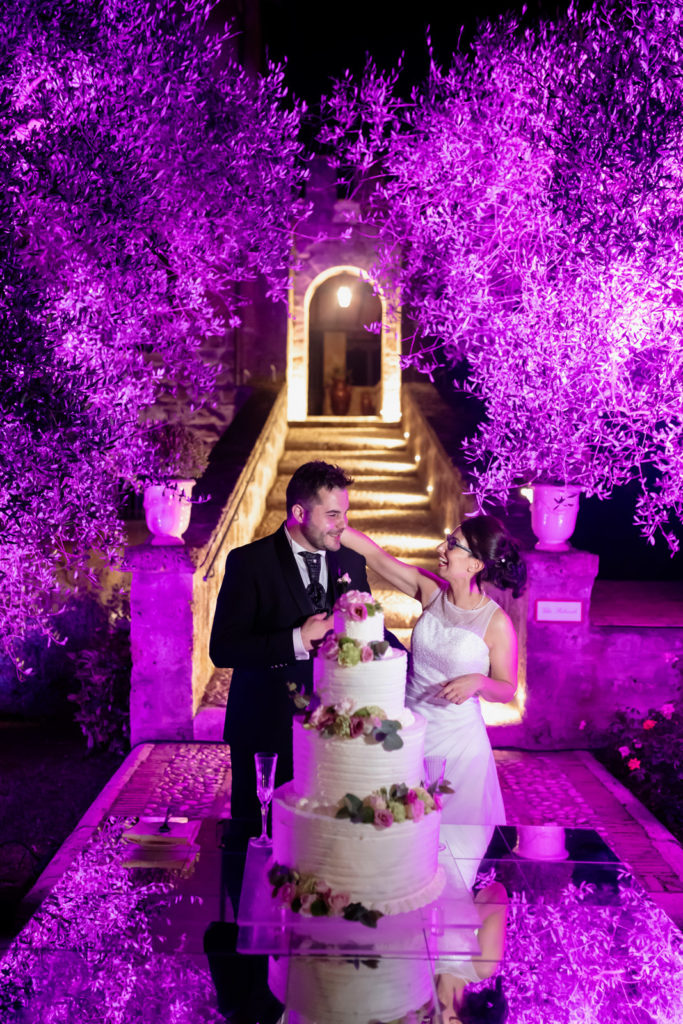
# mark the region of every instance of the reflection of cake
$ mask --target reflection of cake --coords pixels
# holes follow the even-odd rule
[[[318,957],[269,958],[268,982],[272,992],[285,1005],[289,1024],[305,1024],[310,1021],[316,1024],[361,1024],[365,1022],[396,1021],[408,1017],[420,1021],[423,1011],[433,1005],[432,986],[428,961],[423,959],[395,959],[384,957],[376,961],[364,962]]]
[[[530,860],[555,861],[565,860],[569,855],[565,845],[565,830],[563,826],[549,824],[541,826],[518,826],[518,842],[514,851],[520,856]]]
[[[276,791],[273,802],[273,861],[306,877],[303,882],[284,873],[274,876],[279,898],[294,909],[324,914],[340,913],[345,901],[387,914],[411,910],[435,899],[443,883],[438,867],[439,798],[422,787],[424,721],[405,708],[406,654],[388,647],[383,638],[383,615],[369,594],[348,593],[335,606],[336,633],[327,637],[314,663],[314,688],[321,704],[293,725],[294,780]]]

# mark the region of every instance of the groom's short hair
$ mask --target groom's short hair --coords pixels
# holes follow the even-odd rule
[[[352,485],[354,481],[341,467],[329,464],[323,461],[318,460],[306,463],[299,467],[292,476],[287,486],[286,495],[287,516],[291,515],[293,506],[299,504],[308,509],[319,501],[319,493],[321,489],[331,490],[336,488],[345,490]]]

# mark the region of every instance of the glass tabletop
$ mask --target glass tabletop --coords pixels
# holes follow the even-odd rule
[[[237,1014],[244,1023],[275,1024],[288,1004],[292,1019],[338,1022],[340,987],[353,1020],[427,1020],[444,1006],[450,1015],[462,989],[487,999],[505,998],[513,1024],[576,1024],[679,1024],[683,1017],[683,953],[681,933],[651,901],[597,833],[593,830],[503,826],[484,831],[444,825],[442,859],[450,878],[441,899],[419,911],[411,926],[403,914],[394,918],[389,944],[382,947],[380,930],[355,926],[331,938],[310,928],[311,918],[275,922],[281,944],[269,957],[255,939],[250,953],[249,932],[276,927],[264,913],[235,916],[245,871],[248,832],[237,822],[202,821],[195,837],[196,855],[188,851],[180,868],[130,867],[131,847],[121,836],[130,821],[110,818],[92,837],[0,961],[0,1019],[4,1024],[187,1021],[202,1024]],[[318,992],[314,1003],[301,1002],[301,992]]]

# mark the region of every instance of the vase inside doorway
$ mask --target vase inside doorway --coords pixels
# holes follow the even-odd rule
[[[575,529],[579,505],[580,487],[571,485],[535,484],[533,488],[533,498],[531,512],[531,523],[533,532],[538,539],[535,546],[537,550],[561,552],[571,550],[571,546],[568,541]]]
[[[340,416],[347,415],[350,407],[352,391],[348,379],[344,376],[340,377],[333,377],[329,390],[330,400],[330,404],[333,415]]]

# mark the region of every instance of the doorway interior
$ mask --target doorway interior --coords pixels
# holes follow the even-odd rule
[[[381,367],[381,334],[382,312],[381,302],[368,282],[346,271],[323,280],[312,296],[309,309],[309,355],[308,416],[333,414],[330,397],[333,381],[343,379],[350,385],[350,397],[347,411],[349,415],[376,415],[380,407]]]

